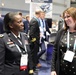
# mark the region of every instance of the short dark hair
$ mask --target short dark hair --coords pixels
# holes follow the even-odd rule
[[[5,32],[8,32],[6,33],[10,32],[10,26],[9,28],[10,23],[13,23],[14,21],[14,16],[16,15],[20,15],[18,13],[14,12],[10,12],[6,14],[4,18],[4,28]]]
[[[22,12],[18,11],[20,12],[16,12],[21,16],[22,16]]]
[[[37,15],[38,15],[43,11],[39,10],[36,10],[35,13]]]

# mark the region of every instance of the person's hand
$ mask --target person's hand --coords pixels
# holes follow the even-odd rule
[[[57,71],[53,71],[52,70],[51,75],[57,75],[56,72]]]
[[[40,37],[44,36],[42,35],[44,34],[40,33]]]
[[[29,74],[33,74],[35,72],[33,70],[29,70]]]
[[[31,42],[35,42],[36,40],[36,38],[32,38]]]

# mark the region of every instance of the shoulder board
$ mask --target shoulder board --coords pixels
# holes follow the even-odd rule
[[[0,34],[0,38],[4,37],[4,35],[2,34]]]

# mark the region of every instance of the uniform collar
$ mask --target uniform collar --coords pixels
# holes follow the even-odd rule
[[[19,37],[20,39],[20,32],[19,32],[17,37],[11,30],[11,33],[15,36],[13,37],[18,38]]]

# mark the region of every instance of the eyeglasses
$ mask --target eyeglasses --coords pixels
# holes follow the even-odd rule
[[[69,14],[68,16],[64,16],[64,19],[67,18],[71,17]]]

